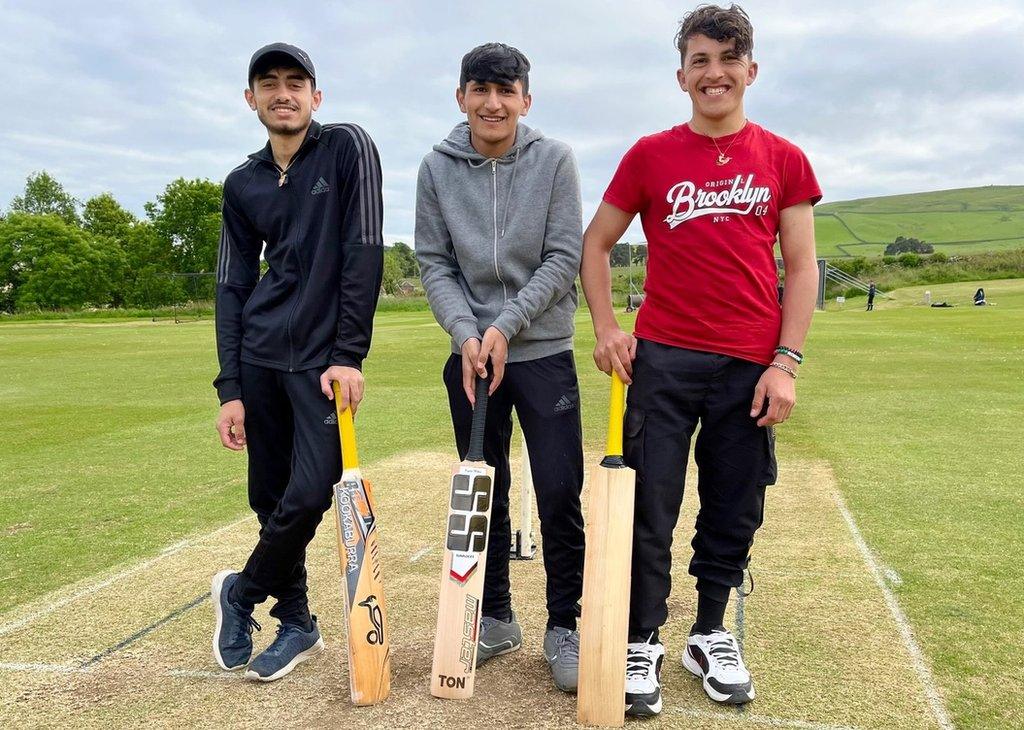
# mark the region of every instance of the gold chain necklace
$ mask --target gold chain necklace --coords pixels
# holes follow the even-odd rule
[[[717,140],[709,135],[703,135],[710,139],[718,152],[718,155],[716,161],[716,165],[723,166],[730,162],[732,158],[725,155],[736,141],[746,125],[746,119],[743,126],[735,133],[733,138],[723,151],[717,142]]]

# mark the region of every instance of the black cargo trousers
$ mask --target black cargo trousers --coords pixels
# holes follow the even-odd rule
[[[667,601],[671,588],[671,546],[681,507],[691,438],[699,422],[694,454],[698,470],[699,507],[692,546],[695,551],[688,570],[696,579],[698,592],[725,603],[731,588],[741,586],[755,532],[763,522],[765,487],[776,482],[773,427],[758,427],[750,412],[755,387],[766,366],[721,354],[691,350],[639,339],[633,369],[633,384],[629,387],[624,427],[624,459],[637,473],[631,584],[630,634],[645,634],[663,625],[668,618]]]
[[[489,399],[484,438],[484,458],[495,470],[482,611],[483,615],[508,621],[511,609],[509,570],[511,535],[509,508],[510,473],[509,454],[512,426],[511,412],[515,408],[527,444],[541,527],[542,551],[546,573],[547,627],[576,628],[577,602],[581,599],[585,541],[580,498],[583,479],[583,463],[579,389],[573,356],[569,351],[529,361],[507,363],[503,382]],[[452,354],[443,371],[460,459],[468,452],[473,410],[462,386],[462,355]]]
[[[248,457],[248,500],[260,523],[259,539],[233,589],[232,598],[243,605],[255,605],[273,597],[278,601],[269,613],[283,623],[305,624],[309,618],[305,561],[306,549],[332,499],[332,485],[338,481],[342,470],[339,434],[335,404],[321,392],[319,379],[324,368],[289,373],[242,362],[240,374]]]

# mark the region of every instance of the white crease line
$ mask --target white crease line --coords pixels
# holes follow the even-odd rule
[[[747,723],[771,727],[792,728],[798,728],[804,730],[858,730],[854,727],[826,724],[764,716],[745,714],[737,714],[688,708],[669,708],[669,712],[694,718],[742,725]]]
[[[952,730],[954,726],[947,713],[924,655],[914,636],[910,623],[886,581],[886,577],[872,554],[844,500],[839,493],[834,493],[834,498],[856,544],[876,583],[882,591],[886,603],[895,621],[904,644],[910,655],[914,667],[922,684],[931,710],[940,727],[946,730]]]
[[[97,592],[123,579],[142,571],[156,563],[179,552],[189,546],[193,546],[255,518],[255,515],[251,515],[224,526],[208,534],[189,540],[184,540],[163,549],[161,553],[152,558],[120,572],[108,578],[79,591],[72,595],[48,605],[22,618],[0,626],[0,636],[4,636],[57,610],[67,605]]]
[[[238,680],[243,679],[244,675],[239,672],[219,672],[195,670],[173,669],[166,672],[167,676],[201,679],[230,680]]]
[[[409,563],[413,563],[416,562],[429,553],[433,549],[430,547],[425,547],[418,551],[410,557]]]
[[[91,669],[84,669],[78,666],[53,664],[35,663],[18,663],[0,662],[0,671],[40,672],[45,673],[88,673]]]

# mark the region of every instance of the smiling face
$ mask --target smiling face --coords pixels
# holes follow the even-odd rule
[[[518,119],[528,113],[532,100],[530,94],[524,94],[522,81],[517,79],[512,83],[480,82],[471,80],[456,92],[456,98],[462,112],[466,114],[470,129],[472,146],[479,152],[488,157],[500,157],[514,145]]]
[[[288,136],[304,134],[310,123],[312,113],[320,106],[322,92],[313,89],[312,79],[300,68],[278,67],[266,71],[253,77],[251,88],[245,91],[246,100],[270,134]]]
[[[744,123],[743,95],[746,87],[752,84],[757,74],[757,64],[746,54],[737,53],[735,49],[736,39],[717,41],[699,33],[686,39],[686,50],[682,67],[677,72],[677,78],[681,88],[690,96],[693,107],[693,120],[701,129],[738,127]]]

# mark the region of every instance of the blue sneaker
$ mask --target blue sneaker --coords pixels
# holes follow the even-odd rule
[[[255,658],[249,665],[245,674],[246,679],[267,682],[276,680],[288,674],[299,664],[323,652],[325,645],[319,633],[316,617],[312,616],[313,629],[308,632],[295,624],[283,624],[279,627],[277,636],[270,646]]]
[[[223,670],[233,670],[243,668],[248,662],[252,653],[252,640],[251,636],[253,629],[260,630],[260,626],[252,617],[252,613],[241,608],[228,599],[231,588],[239,576],[235,571],[223,570],[213,577],[211,587],[211,595],[216,617],[216,625],[212,643],[214,659]]]

